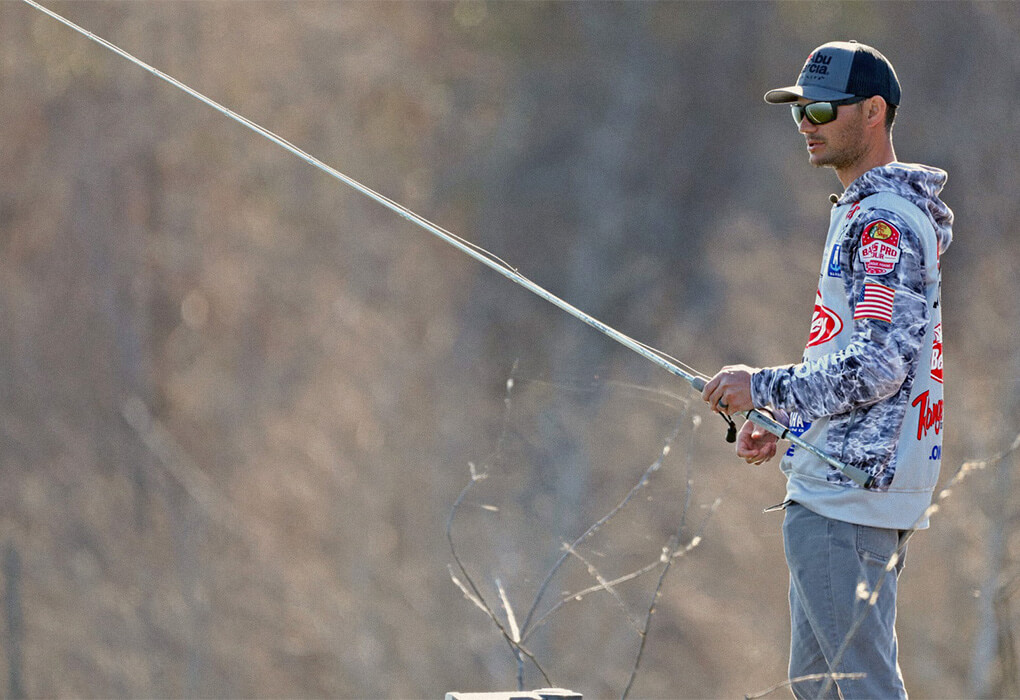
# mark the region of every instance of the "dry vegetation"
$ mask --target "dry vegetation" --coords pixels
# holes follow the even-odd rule
[[[662,589],[634,693],[643,697],[739,697],[783,680],[788,631],[779,516],[760,513],[784,495],[776,468],[747,469],[721,440],[725,427],[665,373],[209,109],[21,3],[0,1],[0,541],[3,589],[0,672],[6,694],[46,697],[441,697],[445,691],[511,689],[518,669],[507,646],[449,579],[445,522],[474,465],[488,475],[458,512],[453,531],[468,569],[489,597],[499,578],[520,615],[562,547],[621,500],[680,425],[676,444],[646,489],[580,552],[607,578],[653,562],[678,527],[692,479],[685,544],[720,498],[700,545],[678,561]],[[830,38],[852,36],[880,47],[897,66],[906,96],[895,133],[899,157],[947,168],[958,237],[944,260],[948,422],[944,482],[964,459],[999,453],[1020,431],[1018,312],[1020,13],[1001,3],[563,3],[225,2],[52,2],[53,8],[431,219],[495,251],[543,285],[606,322],[710,372],[723,363],[777,364],[797,359],[806,333],[833,175],[810,170],[788,115],[761,102],[765,89],[793,79],[807,51]],[[1014,458],[971,476],[946,502],[929,531],[913,539],[901,588],[900,642],[907,685],[917,697],[1016,696],[1017,579],[1020,554]],[[529,642],[554,682],[592,697],[619,696],[631,670],[655,575],[563,607]],[[586,564],[571,561],[546,602],[592,584]],[[507,408],[504,386],[516,363],[515,390]]]

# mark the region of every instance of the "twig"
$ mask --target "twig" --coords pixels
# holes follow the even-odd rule
[[[934,501],[914,523],[908,531],[907,536],[901,537],[900,543],[881,573],[868,599],[868,604],[862,608],[833,658],[830,668],[838,668],[850,644],[872,608],[877,603],[878,595],[889,573],[893,571],[904,554],[909,537],[915,532],[919,526],[939,510],[943,501],[951,495],[953,489],[975,471],[982,470],[992,464],[996,464],[1020,448],[1020,433],[1008,449],[991,459],[967,461],[963,463],[946,486],[940,490]],[[824,697],[831,689],[834,679],[830,676],[819,693],[818,698]]]
[[[457,553],[452,534],[453,521],[475,482],[485,478],[485,474],[478,475],[472,464],[472,480],[462,491],[454,503],[447,521],[447,537],[459,577],[451,564],[451,578],[469,600],[489,617],[510,647],[517,660],[518,674],[518,690],[523,689],[524,657],[535,665],[549,684],[548,676],[524,645],[531,635],[567,602],[578,601],[590,593],[606,592],[613,596],[639,635],[640,643],[633,668],[623,696],[625,698],[635,682],[645,646],[651,621],[667,575],[673,562],[698,546],[708,522],[720,503],[718,498],[687,545],[681,546],[682,533],[686,528],[692,493],[689,460],[685,497],[679,525],[657,560],[637,570],[609,580],[578,551],[578,547],[607,524],[647,486],[653,473],[663,465],[684,425],[684,418],[680,417],[656,458],[642,474],[639,480],[616,506],[572,542],[563,544],[563,552],[544,577],[523,623],[519,626],[502,583],[496,579],[496,588],[507,618],[505,626],[477,586]],[[583,563],[598,584],[562,598],[540,616],[536,614],[547,589],[569,557],[575,557]],[[662,569],[643,621],[632,616],[616,587],[658,569]],[[507,380],[503,426],[497,446],[489,459],[498,459],[504,450],[509,427],[514,377]],[[658,399],[677,399],[672,395],[654,395]],[[695,428],[700,424],[696,415],[693,422]]]
[[[860,679],[866,677],[864,673],[854,672],[856,673],[820,673],[807,675],[784,681],[773,686],[763,691],[757,693],[744,696],[745,700],[757,700],[767,696],[783,688],[792,686],[802,682],[815,681],[825,679],[833,680],[850,679]]]
[[[660,568],[668,557],[675,559],[682,557],[700,544],[701,537],[696,536],[682,549],[674,552],[669,556],[669,546],[663,548],[664,552],[659,559],[636,570],[618,577],[607,582],[608,586],[616,587],[623,583],[639,578]],[[581,602],[584,597],[591,594],[607,590],[607,585],[598,584],[573,593],[566,594],[555,604],[533,622],[531,626],[531,632],[537,629],[560,608],[572,602]]]
[[[693,481],[691,477],[691,463],[690,458],[691,450],[688,450],[687,475],[684,504],[681,513],[680,523],[668,547],[664,549],[661,559],[663,566],[647,612],[643,628],[640,633],[639,647],[635,659],[630,676],[622,694],[621,700],[626,700],[635,682],[646,645],[652,617],[666,578],[679,550],[681,538],[686,525],[693,489]],[[708,514],[704,519],[698,531],[688,544],[682,551],[684,555],[699,544],[708,521],[721,503],[721,499],[717,498]]]
[[[131,396],[122,403],[121,415],[142,443],[158,460],[165,470],[202,510],[206,516],[232,534],[236,535],[253,549],[258,550],[252,534],[255,528],[249,516],[244,516],[218,488],[209,476],[177,441],[167,427],[151,414],[143,400],[136,396]],[[267,530],[259,524],[259,530]]]
[[[613,582],[607,581],[601,574],[595,566],[582,555],[571,547],[567,542],[563,546],[567,553],[579,559],[586,567],[589,573],[598,583],[597,590],[602,590],[610,594],[617,602],[620,606],[628,620],[635,629],[636,632],[641,633],[640,622],[631,615],[627,607],[627,604],[616,590]]]
[[[686,525],[682,522],[676,533],[671,540],[670,547],[664,550],[661,562],[664,564],[645,618],[644,625],[640,633],[640,640],[638,649],[629,679],[621,696],[621,700],[626,700],[635,682],[646,645],[652,617],[667,575],[674,561],[693,549],[700,543],[706,525],[721,503],[721,499],[716,499],[711,508],[709,513],[702,522],[698,532],[683,549],[679,548],[682,530]],[[689,503],[691,482],[689,478],[687,498]],[[683,521],[686,519],[687,507],[685,502]]]
[[[646,486],[652,474],[659,469],[670,452],[673,443],[682,428],[683,419],[677,421],[673,431],[665,442],[659,455],[645,471],[639,481],[635,484],[624,498],[606,515],[591,526],[571,544],[550,569],[543,580],[521,627],[523,638],[527,639],[532,628],[531,622],[551,581],[570,555],[570,551],[574,550],[610,520],[632,500],[635,495]]]
[[[552,681],[534,655],[519,641],[519,633],[513,634],[508,632],[484,597],[465,567],[458,554],[452,536],[452,527],[455,516],[464,499],[476,482],[487,478],[485,474],[477,474],[472,463],[471,467],[472,479],[462,490],[452,508],[447,521],[446,536],[452,556],[465,582],[462,582],[451,570],[451,577],[455,585],[459,587],[468,599],[486,614],[497,628],[515,654],[522,655],[532,662],[543,678],[546,684],[551,685]]]
[[[514,642],[520,642],[520,633],[512,607],[509,602],[506,592],[500,580],[497,578],[495,582],[504,610],[506,614],[512,637]]]
[[[523,688],[523,665],[525,656],[532,663],[542,676],[546,685],[552,685],[552,681],[532,652],[523,646],[519,629],[508,632],[473,580],[459,556],[452,535],[453,523],[456,515],[468,494],[476,483],[487,478],[487,473],[478,471],[473,463],[469,463],[471,479],[463,489],[454,503],[448,516],[446,527],[446,537],[453,559],[464,581],[460,580],[451,569],[451,579],[471,602],[488,616],[508,644],[517,661],[519,689]],[[494,456],[501,454],[508,430],[511,399],[518,362],[515,361],[506,385],[503,421]],[[516,627],[516,621],[512,620],[512,627]]]

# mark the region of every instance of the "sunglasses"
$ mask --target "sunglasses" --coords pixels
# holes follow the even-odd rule
[[[834,121],[838,115],[838,106],[843,105],[856,104],[866,98],[855,97],[843,100],[811,102],[805,105],[792,104],[791,109],[794,121],[799,125],[805,117],[814,125],[821,125]]]

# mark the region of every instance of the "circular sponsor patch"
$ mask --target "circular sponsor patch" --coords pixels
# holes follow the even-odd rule
[[[900,233],[892,224],[884,220],[877,220],[867,226],[862,235],[859,257],[864,265],[866,273],[872,275],[883,275],[893,270],[900,257]]]
[[[839,315],[829,308],[822,305],[820,293],[816,293],[816,301],[813,312],[809,339],[806,347],[812,347],[823,344],[836,337],[843,328],[843,323]]]

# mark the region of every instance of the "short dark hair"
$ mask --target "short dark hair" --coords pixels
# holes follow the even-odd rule
[[[885,119],[885,128],[887,132],[891,132],[895,119],[897,109],[897,105],[889,104],[887,101],[887,109]]]

